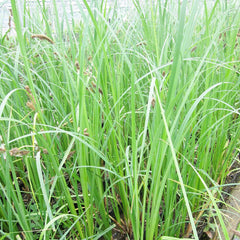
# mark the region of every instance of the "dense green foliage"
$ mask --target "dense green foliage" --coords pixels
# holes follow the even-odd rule
[[[159,239],[163,236],[173,237],[198,238],[200,226],[213,229],[220,225],[228,239],[222,216],[217,203],[221,201],[221,191],[230,167],[239,152],[240,66],[239,30],[240,12],[238,2],[216,1],[211,5],[205,1],[192,1],[191,5],[186,1],[147,1],[141,4],[136,0],[133,9],[122,14],[115,8],[108,10],[105,1],[93,8],[84,0],[85,10],[78,4],[82,16],[81,20],[69,19],[65,12],[60,17],[54,0],[54,16],[49,15],[44,1],[31,13],[26,0],[21,19],[16,3],[12,0],[12,11],[15,24],[16,36],[11,37],[8,32],[0,37],[0,137],[0,236],[7,239],[101,239],[111,239],[111,235],[125,235],[132,239]]]

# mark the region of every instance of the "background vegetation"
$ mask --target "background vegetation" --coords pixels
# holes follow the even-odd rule
[[[239,31],[240,14],[238,1],[191,1],[149,1],[143,2],[133,1],[134,9],[123,14],[115,7],[108,9],[105,1],[95,3],[94,7],[83,0],[86,10],[78,3],[81,19],[76,19],[64,11],[63,16],[58,16],[57,3],[53,0],[54,14],[49,14],[45,1],[39,2],[34,12],[28,9],[28,3],[24,0],[24,12],[20,15],[15,0],[11,0],[14,25],[0,39],[0,100],[0,146],[0,231],[1,239],[99,239],[148,239],[199,238],[204,230],[218,231],[218,225],[223,229],[225,239],[229,239],[218,204],[222,201],[222,189],[231,166],[239,153],[240,64]],[[16,36],[10,37],[9,32],[15,29]]]

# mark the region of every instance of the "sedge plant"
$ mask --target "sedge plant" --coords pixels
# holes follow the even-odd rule
[[[218,203],[222,201],[222,189],[231,166],[239,151],[239,111],[240,105],[239,82],[239,3],[218,0],[213,3],[196,1],[148,1],[132,0],[130,10],[117,9],[118,2],[96,1],[69,1],[69,12],[63,2],[52,1],[51,9],[46,1],[37,1],[34,10],[29,8],[28,1],[24,1],[22,13],[15,0],[11,0],[16,36],[2,34],[0,49],[0,100],[0,173],[0,237],[8,239],[178,239],[200,239],[203,222],[209,222],[210,230],[218,232],[221,227],[225,239],[229,239],[223,216]],[[80,15],[74,16],[73,3]]]

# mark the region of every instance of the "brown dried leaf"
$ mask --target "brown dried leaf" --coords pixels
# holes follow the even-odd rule
[[[43,149],[43,154],[48,154],[48,153],[47,149]]]
[[[30,152],[27,150],[21,150],[18,148],[14,148],[9,151],[9,152],[11,156],[16,156],[20,157],[28,154]]]
[[[213,239],[213,233],[210,231],[205,231],[205,232],[209,238],[209,239]]]
[[[67,159],[68,160],[74,155],[76,151],[74,151],[76,150],[72,151],[68,154]]]
[[[30,152],[27,150],[20,150],[19,152],[19,156],[23,156],[28,154]]]
[[[0,152],[5,152],[7,150],[5,148],[1,147],[0,148]]]
[[[99,92],[102,96],[103,94],[103,92],[101,88],[99,88]]]
[[[11,156],[16,156],[18,154],[19,150],[18,148],[14,148],[9,151],[9,152]]]
[[[154,109],[156,102],[155,98],[152,98],[151,103],[151,104]]]
[[[93,80],[91,83],[94,88],[96,88],[96,85]]]
[[[89,136],[89,133],[87,131],[89,130],[86,128],[85,127],[83,135],[84,134],[85,136]]]
[[[31,37],[32,39],[37,38],[41,40],[46,40],[52,44],[54,43],[52,39],[51,39],[47,36],[43,34],[33,34]]]
[[[191,50],[191,52],[194,52],[197,48],[197,46],[194,46]]]

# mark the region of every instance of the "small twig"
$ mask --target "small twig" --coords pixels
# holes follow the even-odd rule
[[[239,231],[232,229],[231,230],[236,236],[240,237],[240,231]]]

